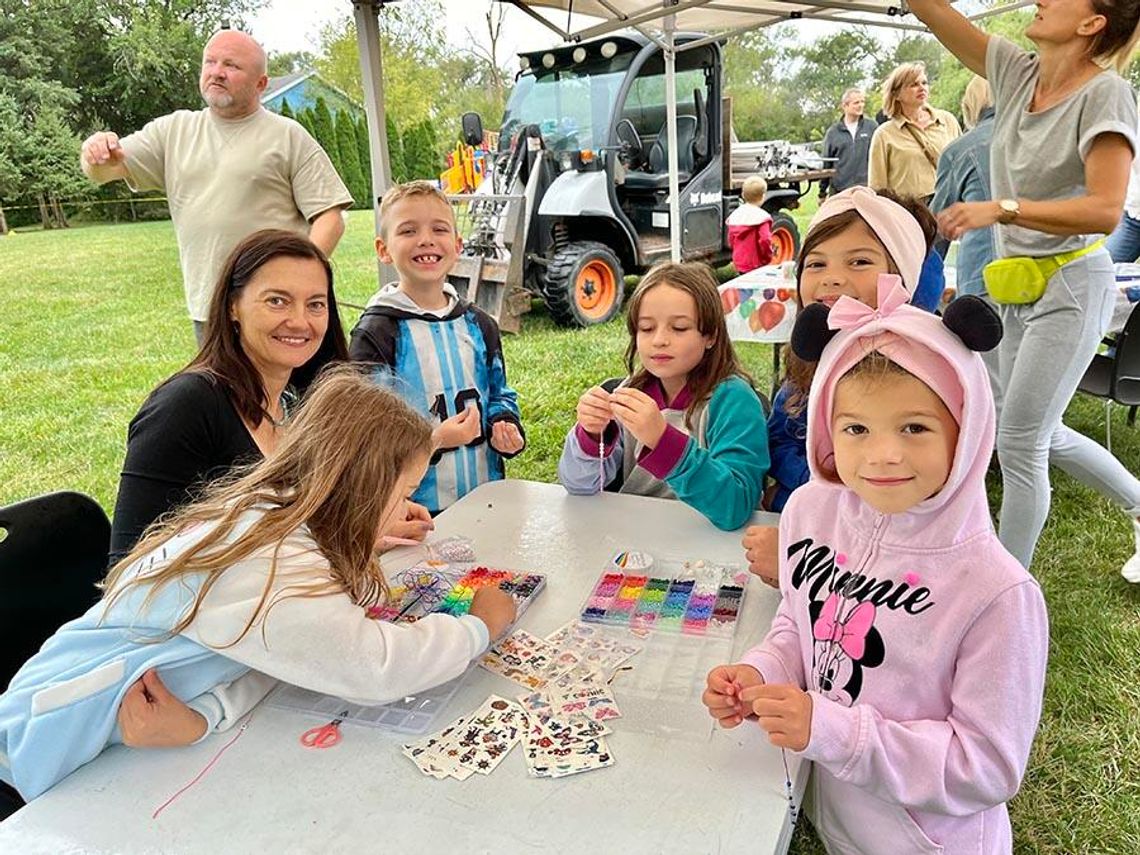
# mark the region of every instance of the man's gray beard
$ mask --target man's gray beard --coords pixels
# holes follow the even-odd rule
[[[207,94],[209,90],[201,93],[208,106],[214,108],[227,109],[235,104],[233,95],[227,92],[219,95],[215,94]]]

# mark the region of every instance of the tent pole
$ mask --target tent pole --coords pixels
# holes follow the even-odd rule
[[[675,79],[675,62],[674,35],[676,23],[675,15],[670,14],[663,19],[665,48],[664,53],[667,121],[669,192],[671,260],[678,263],[681,259],[681,233],[678,162],[677,117]],[[670,0],[664,0],[667,6]]]
[[[369,134],[375,234],[379,235],[380,217],[380,199],[392,183],[386,127],[382,60],[378,13],[385,0],[354,0],[354,12],[364,94],[364,103]],[[381,286],[397,279],[397,274],[392,267],[378,261],[378,281]]]

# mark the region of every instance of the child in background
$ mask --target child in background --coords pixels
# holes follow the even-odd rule
[[[386,597],[387,586],[376,556],[376,543],[406,512],[407,501],[426,468],[432,447],[431,426],[393,395],[346,366],[321,378],[276,451],[240,478],[212,486],[201,500],[151,528],[128,556],[108,573],[103,600],[63,627],[19,671],[0,700],[0,780],[32,800],[121,738],[115,716],[128,688],[154,667],[172,694],[194,710],[197,732],[166,744],[185,743],[232,724],[246,709],[235,712],[222,701],[237,680],[257,674],[264,693],[266,676],[363,704],[380,704],[440,684],[460,674],[514,618],[514,601],[504,592],[479,590],[467,616],[430,615],[408,626],[370,620],[366,610]],[[246,708],[261,698],[238,697]]]
[[[729,530],[742,526],[757,507],[769,461],[762,403],[738,361],[727,333],[716,280],[707,265],[667,263],[656,266],[643,277],[629,303],[627,321],[630,342],[625,356],[629,375],[614,391],[596,385],[582,394],[577,407],[577,423],[567,435],[558,469],[560,481],[571,494],[591,494],[606,490],[682,500],[706,516],[718,528]]]
[[[829,307],[843,294],[875,309],[877,302],[876,284],[880,273],[898,273],[906,290],[913,295],[921,286],[922,272],[929,256],[935,229],[924,230],[913,208],[922,204],[857,186],[833,196],[821,205],[807,232],[797,262],[797,300],[802,308],[817,302]],[[782,510],[791,493],[809,479],[806,451],[807,399],[814,367],[788,351],[784,379],[773,403],[768,428],[774,484],[767,493],[766,506],[777,513]],[[776,529],[771,526],[753,526],[747,530],[743,543],[751,570],[771,585],[776,581]],[[933,309],[940,293],[920,308]],[[926,211],[926,217],[933,226],[933,218]]]
[[[980,299],[965,296],[950,306],[943,320],[910,306],[896,277],[884,276],[877,311],[844,295],[830,311],[810,305],[797,320],[792,343],[810,361],[821,357],[811,389],[808,444],[813,478],[792,496],[780,520],[780,607],[766,638],[739,661],[710,671],[703,701],[723,727],[734,727],[753,714],[773,744],[814,762],[806,809],[829,852],[941,852],[951,855],[1011,853],[1012,837],[1006,803],[1019,790],[1040,716],[1048,646],[1048,621],[1039,585],[996,539],[983,483],[995,436],[994,409],[985,365],[974,350],[990,350],[1001,337],[1000,321]]]
[[[376,248],[381,261],[394,266],[401,279],[374,294],[352,333],[349,354],[354,361],[376,363],[385,369],[376,379],[389,384],[415,408],[439,423],[435,431],[437,451],[414,499],[435,515],[482,483],[504,478],[503,459],[517,456],[525,445],[516,393],[507,383],[499,329],[493,317],[460,297],[447,279],[462,247],[452,207],[440,190],[427,181],[415,181],[393,187],[383,196]]]
[[[752,175],[744,180],[741,192],[743,203],[730,214],[726,221],[729,243],[732,248],[733,263],[738,273],[742,274],[771,263],[774,253],[772,241],[772,217],[761,205],[767,193],[767,185],[765,179],[758,175]]]

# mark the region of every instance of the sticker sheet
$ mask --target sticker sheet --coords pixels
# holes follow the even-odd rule
[[[559,655],[558,649],[546,641],[523,630],[517,630],[491,648],[479,662],[484,668],[507,678],[528,689],[539,689],[547,684],[551,667]]]
[[[402,751],[424,774],[437,779],[452,778],[465,781],[472,773],[490,774],[501,762],[523,735],[527,727],[526,712],[518,704],[493,694],[474,712],[458,719],[438,733],[402,746]]]

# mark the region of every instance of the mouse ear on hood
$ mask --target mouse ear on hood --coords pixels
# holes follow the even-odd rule
[[[798,312],[792,332],[790,342],[792,351],[799,358],[808,362],[818,362],[824,349],[837,332],[828,326],[829,308],[821,303],[812,303]]]
[[[977,296],[969,295],[955,298],[944,311],[942,320],[945,327],[956,335],[969,350],[977,352],[985,352],[993,350],[1002,339],[1003,331],[1001,320],[993,308]]]

